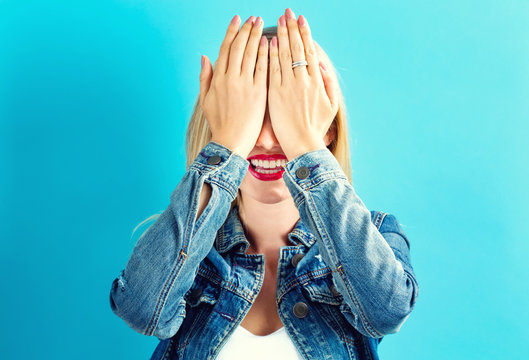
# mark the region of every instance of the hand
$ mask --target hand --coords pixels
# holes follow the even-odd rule
[[[324,138],[338,110],[338,103],[333,80],[324,68],[320,70],[319,62],[308,24],[303,16],[299,17],[298,22],[291,10],[286,9],[286,23],[284,14],[280,17],[277,28],[278,38],[273,37],[270,48],[270,73],[268,95],[268,105],[272,126],[276,137],[289,161],[294,158],[308,151],[326,148]],[[299,66],[292,69],[292,61],[307,60],[308,66]]]
[[[252,16],[244,23],[239,31],[240,18],[237,14],[230,23],[225,37],[221,45],[216,67],[213,73],[210,61],[205,55],[202,59],[203,63],[200,75],[200,104],[212,133],[212,140],[226,147],[245,158],[254,146],[260,133],[266,108],[267,87],[266,80],[268,65],[268,42],[265,36],[261,37],[263,24],[262,18]]]

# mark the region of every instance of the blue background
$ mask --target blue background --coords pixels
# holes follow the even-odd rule
[[[213,62],[231,17],[263,16],[265,26],[274,25],[287,6],[307,18],[315,38],[327,52],[339,71],[349,113],[354,186],[368,208],[395,213],[411,241],[412,262],[420,285],[420,295],[415,309],[398,334],[386,336],[380,346],[381,359],[513,359],[529,354],[529,271],[527,260],[528,157],[524,142],[529,134],[529,3],[525,1],[343,1],[339,2],[273,1],[248,4],[242,1],[54,1],[0,0],[0,57],[1,251],[0,256],[2,327],[0,339],[2,358],[81,359],[148,359],[158,341],[132,331],[109,307],[109,285],[126,263],[135,241],[131,230],[146,217],[163,210],[185,170],[184,133],[199,87],[200,55],[207,54]]]

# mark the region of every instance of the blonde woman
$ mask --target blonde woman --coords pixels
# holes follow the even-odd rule
[[[241,26],[237,14],[229,25],[214,69],[207,57],[203,56],[200,77],[200,93],[187,133],[188,169],[171,195],[169,206],[139,238],[125,267],[112,283],[110,302],[112,310],[136,331],[161,340],[151,359],[373,359],[378,359],[377,348],[383,336],[397,332],[410,314],[418,297],[419,287],[410,262],[410,245],[395,216],[384,212],[368,210],[352,187],[344,103],[333,66],[321,48],[313,41],[307,19],[287,9],[275,27],[263,28],[262,18],[252,16]]]

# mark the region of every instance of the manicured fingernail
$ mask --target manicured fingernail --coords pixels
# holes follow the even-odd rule
[[[260,45],[263,46],[266,44],[267,40],[266,36],[264,34],[261,38]]]
[[[320,63],[320,67],[325,71],[327,71],[326,67],[325,66],[321,61]]]
[[[253,15],[251,16],[246,20],[246,24],[248,24],[254,22],[255,18]]]
[[[298,23],[300,26],[304,26],[306,25],[306,21],[303,15],[299,15],[298,19]]]
[[[274,36],[271,41],[271,46],[276,47],[277,47],[277,38],[278,37]]]
[[[262,19],[259,15],[255,21],[254,26],[256,27],[260,25],[262,21]]]
[[[295,16],[293,12],[290,8],[287,8],[286,11],[286,18],[290,20],[291,19],[295,19]]]
[[[235,15],[231,21],[231,25],[234,25],[238,23],[240,18],[239,17],[238,15]]]
[[[201,68],[205,67],[204,66],[205,60],[203,54],[201,57]]]
[[[285,26],[286,24],[285,18],[284,15],[281,15],[280,19],[279,17],[279,25],[281,26]]]

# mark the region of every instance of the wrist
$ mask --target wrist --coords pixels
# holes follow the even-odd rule
[[[248,151],[233,144],[231,142],[220,139],[215,138],[211,138],[210,142],[211,141],[215,142],[227,148],[232,152],[235,153],[245,159],[247,158],[249,151]]]
[[[288,161],[290,161],[308,152],[316,150],[325,149],[327,148],[323,139],[320,141],[306,142],[300,143],[298,142],[296,146],[290,149],[283,149]]]

